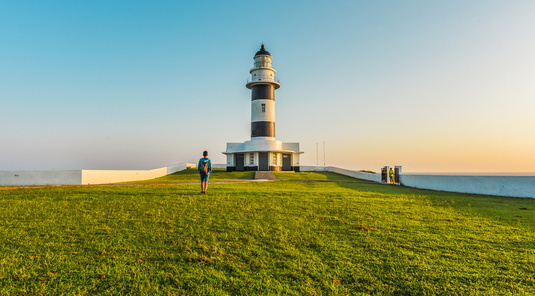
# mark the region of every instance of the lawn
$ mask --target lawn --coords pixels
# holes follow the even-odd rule
[[[199,174],[197,169],[187,169],[182,171],[155,179],[138,181],[131,182],[127,182],[128,184],[155,183],[170,183],[193,182],[200,182]],[[224,169],[217,169],[215,167],[210,175],[210,181],[219,181],[242,180],[250,180],[254,179],[254,172],[228,172]]]
[[[153,186],[0,189],[0,295],[118,295],[379,295],[524,295],[535,294],[535,200],[438,192],[378,184],[277,181],[256,183],[211,184],[207,195],[198,194],[197,184]],[[195,173],[185,172],[168,177],[177,180],[196,179]],[[220,179],[251,178],[240,172],[233,176],[220,171]],[[322,173],[309,173],[299,178],[321,180]]]
[[[283,172],[274,172],[274,174],[277,178],[281,179],[304,180],[313,180],[332,181],[336,180],[341,181],[367,181],[331,172],[301,172],[297,173]]]

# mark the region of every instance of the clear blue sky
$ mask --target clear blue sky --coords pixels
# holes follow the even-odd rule
[[[184,162],[196,162],[204,149],[209,151],[214,163],[224,163],[225,142],[241,142],[250,139],[250,92],[245,86],[253,56],[263,41],[271,54],[282,85],[276,93],[276,135],[278,140],[301,143],[302,164],[316,165],[316,143],[319,143],[319,163],[323,164],[323,141],[326,147],[325,164],[355,169],[379,170],[382,165],[403,165],[404,171],[451,172],[535,172],[535,1],[423,1],[0,1],[0,170],[67,169],[148,169]]]

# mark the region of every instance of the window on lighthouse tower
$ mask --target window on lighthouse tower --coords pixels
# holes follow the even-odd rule
[[[261,104],[261,110],[264,114],[265,112],[265,107],[266,105],[265,104]]]

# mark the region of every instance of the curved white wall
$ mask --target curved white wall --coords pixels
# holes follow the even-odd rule
[[[145,180],[157,178],[183,170],[189,167],[195,167],[197,164],[185,163],[151,170],[82,170],[82,176],[81,183],[82,185],[115,183]]]
[[[401,174],[400,181],[405,186],[427,189],[464,193],[482,194],[503,196],[520,197],[526,197],[535,198],[535,176],[482,176],[460,175],[431,175]]]
[[[82,170],[63,170],[61,171],[0,171],[0,185],[6,186],[17,185],[80,185],[82,177]]]
[[[160,177],[180,171],[190,167],[195,167],[197,164],[185,163],[175,165],[151,170],[75,170],[53,171],[0,171],[0,185],[8,186],[13,185],[77,185],[100,184],[146,180]]]
[[[83,170],[81,184],[83,185],[98,184],[102,184],[133,181],[144,180],[152,179],[167,175],[167,168],[158,168],[158,169],[138,171],[136,170]]]
[[[335,167],[328,166],[324,167],[320,166],[300,166],[300,171],[327,171],[336,173],[356,178],[376,182],[381,182],[381,176],[378,174],[369,173],[358,171],[351,170]]]

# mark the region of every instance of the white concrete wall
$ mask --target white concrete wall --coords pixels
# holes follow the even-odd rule
[[[244,144],[246,143],[227,143],[226,148],[226,152],[231,153],[235,152],[244,151],[245,149]],[[227,158],[227,162],[230,160],[233,164],[233,158],[232,160],[228,159]]]
[[[327,171],[336,173],[356,178],[376,182],[381,182],[381,178],[380,174],[367,173],[359,171],[350,170],[336,167],[326,166],[325,167],[321,166],[300,166],[300,171]]]
[[[190,168],[195,168],[197,167],[197,163],[179,163],[181,164],[174,165],[167,167],[167,174],[171,174]]]
[[[102,184],[124,182],[136,181],[153,179],[177,172],[185,169],[189,167],[196,167],[196,164],[186,163],[149,170],[82,170],[82,178],[81,183],[82,185],[97,184]]]
[[[406,174],[401,174],[400,180],[403,185],[418,188],[452,192],[480,194],[504,196],[519,197],[526,197],[535,198],[535,176],[485,176],[463,175],[428,175]]]
[[[235,166],[234,163],[234,154],[228,154],[226,155],[227,159],[227,164],[225,165],[230,166]]]
[[[376,182],[381,182],[381,178],[380,174],[369,173],[365,172],[350,170],[341,168],[333,167],[329,167],[329,171],[348,176],[360,179]]]
[[[151,170],[75,170],[53,171],[0,171],[0,185],[6,186],[7,185],[77,185],[100,184],[135,181],[153,179],[180,171],[192,167],[196,167],[197,164],[185,163],[175,165]]]
[[[82,176],[81,185],[102,184],[124,182],[134,181],[145,180],[156,178],[167,175],[167,168],[167,167],[150,170],[82,170]]]
[[[282,150],[292,151],[296,152],[300,152],[299,147],[299,143],[291,142],[282,142]]]
[[[6,186],[13,185],[77,185],[81,184],[82,174],[80,170],[62,170],[60,171],[0,171],[0,185]]]
[[[300,171],[306,172],[319,171],[328,171],[327,168],[329,167],[317,166],[300,166]]]
[[[300,154],[298,153],[292,153],[292,164],[290,165],[295,166],[300,166]]]

